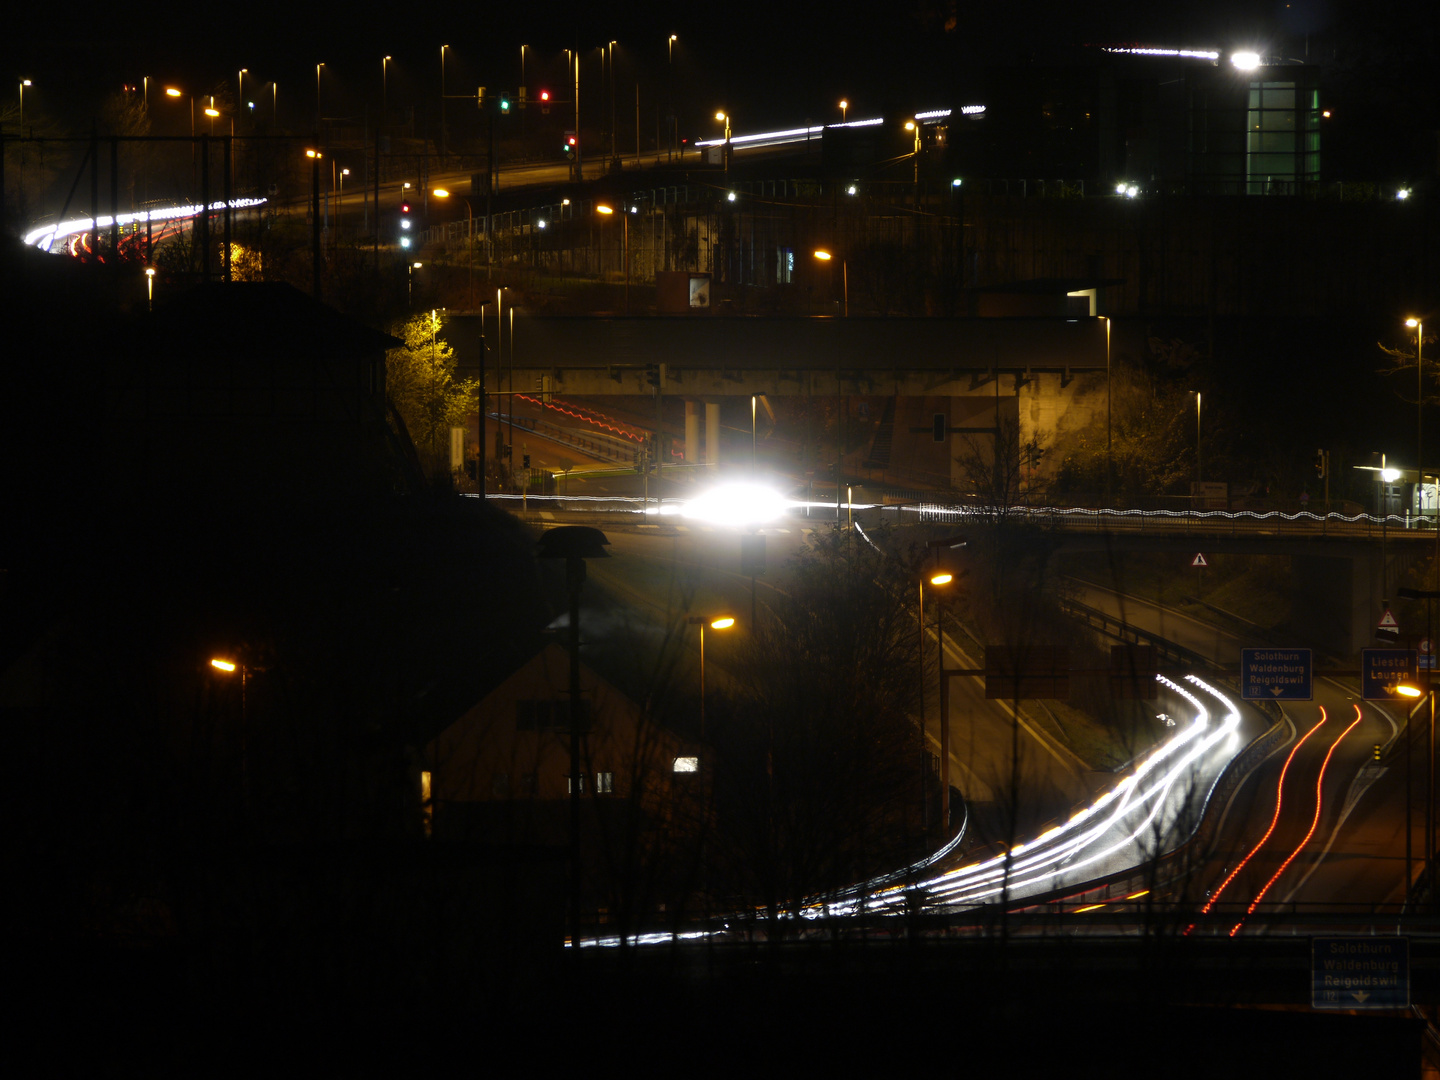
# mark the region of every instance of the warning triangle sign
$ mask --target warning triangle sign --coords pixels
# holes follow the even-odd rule
[[[1377,627],[1378,630],[1394,632],[1398,634],[1399,626],[1392,612],[1387,608],[1383,613]]]
[[[1203,553],[1197,553],[1194,557],[1191,564],[1192,567],[1200,568],[1208,566],[1208,562]]]

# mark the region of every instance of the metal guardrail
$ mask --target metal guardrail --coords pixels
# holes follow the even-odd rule
[[[1074,617],[1084,620],[1086,625],[1120,641],[1136,644],[1148,644],[1154,647],[1158,658],[1173,663],[1202,669],[1214,673],[1221,673],[1225,669],[1209,658],[1150,632],[1130,625],[1109,614],[1074,600],[1062,600],[1062,608]]]

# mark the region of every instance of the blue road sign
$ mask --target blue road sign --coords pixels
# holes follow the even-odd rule
[[[1307,701],[1313,699],[1313,673],[1312,650],[1303,648],[1266,649],[1242,649],[1241,666],[1242,697],[1247,700],[1288,700]]]
[[[1418,671],[1416,650],[1400,649],[1364,649],[1362,653],[1361,682],[1363,700],[1401,700],[1402,696],[1395,692],[1395,687],[1402,682],[1416,681]]]
[[[1382,1008],[1398,1009],[1410,1007],[1408,937],[1356,937],[1312,938],[1312,1008]]]

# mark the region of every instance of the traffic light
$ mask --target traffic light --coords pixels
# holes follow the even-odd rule
[[[566,132],[563,146],[563,150],[568,159],[573,159],[578,149],[578,140],[574,132]]]
[[[542,114],[549,115],[549,107],[551,96],[549,91],[541,89],[538,96],[540,102]]]
[[[1315,454],[1314,463],[1315,470],[1318,478],[1324,478],[1327,473],[1327,455],[1326,451],[1322,449],[1318,449]]]
[[[1372,759],[1377,762],[1381,760],[1381,744],[1374,744],[1372,755]]]
[[[666,378],[666,364],[646,364],[646,381],[656,392],[661,391],[665,388]]]
[[[511,108],[511,104],[509,95],[502,92],[498,100],[499,111],[503,114],[508,114]]]
[[[413,220],[412,215],[412,204],[407,200],[400,202],[399,229],[399,243],[402,249],[409,249],[412,245]]]

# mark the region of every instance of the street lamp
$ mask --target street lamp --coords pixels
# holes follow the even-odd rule
[[[422,263],[417,261],[407,265],[407,304],[413,311],[413,270],[421,267]]]
[[[149,310],[153,313],[153,285],[156,272],[155,267],[146,267],[144,273],[146,278],[148,306]]]
[[[446,154],[447,148],[445,114],[445,62],[448,45],[442,44],[440,49],[440,154],[443,159]]]
[[[936,629],[939,646],[939,667],[938,671],[940,711],[941,778],[942,787],[941,806],[942,831],[948,827],[949,793],[949,732],[948,697],[944,667],[944,650],[941,620],[941,609],[937,596],[936,609]],[[919,650],[921,662],[920,711],[922,734],[922,793],[924,789],[923,780],[928,771],[923,740],[924,730],[924,596],[927,579],[922,576],[919,581],[919,608],[918,612]],[[931,587],[945,587],[952,583],[954,575],[944,571],[938,571],[927,578]]]
[[[32,80],[28,79],[22,79],[19,83],[19,124],[22,130],[23,136],[24,114],[24,89],[33,85]]]
[[[1424,866],[1427,875],[1433,874],[1433,866],[1436,855],[1435,786],[1436,749],[1435,744],[1435,722],[1436,718],[1435,687],[1431,685],[1425,688],[1412,684],[1402,683],[1396,687],[1396,692],[1409,699],[1429,699],[1430,721],[1428,747],[1427,786],[1424,827]],[[1421,700],[1409,712],[1405,734],[1406,744],[1405,824],[1406,832],[1406,897],[1412,894],[1411,791],[1411,735],[1408,723],[1426,702]]]
[[[1417,350],[1417,509],[1423,516],[1424,492],[1423,451],[1423,320],[1412,317],[1405,320],[1405,326],[1416,330]]]
[[[848,259],[841,256],[842,266],[842,287],[843,313],[844,317],[848,317]],[[835,256],[827,249],[816,249],[813,254],[816,259],[823,262],[831,262]]]
[[[700,626],[700,735],[702,742],[705,737],[706,726],[705,655],[705,630],[707,625],[713,630],[724,630],[732,628],[736,622],[735,617],[728,615],[712,615],[708,616],[687,616],[687,624]]]
[[[838,103],[842,113],[842,124],[846,123],[846,119],[848,108],[848,100],[843,99]]]
[[[628,245],[628,215],[634,210],[627,206],[626,213],[622,214],[623,257],[624,265],[624,313],[628,316],[630,312],[629,301],[630,269]],[[596,204],[596,212],[607,216],[615,213],[614,208],[605,204]]]
[[[321,69],[326,65],[322,62],[316,64],[316,116],[315,129],[317,133],[317,139],[321,124],[322,117],[321,98]]]
[[[724,123],[723,165],[725,173],[728,175],[732,150],[732,134],[731,121],[727,112],[717,111],[714,119]]]
[[[246,693],[248,670],[244,662],[217,657],[209,661],[211,668],[224,674],[232,674],[238,669],[240,673],[241,689],[241,778],[242,800],[248,807],[248,725],[246,713]]]

